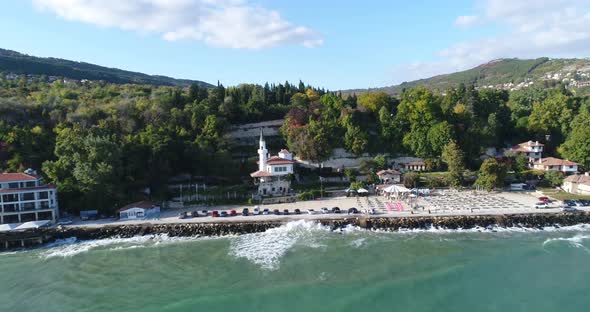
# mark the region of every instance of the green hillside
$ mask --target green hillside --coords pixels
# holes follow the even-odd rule
[[[123,84],[131,83],[136,84],[143,84],[173,86],[187,86],[193,84],[197,84],[203,87],[212,87],[212,85],[202,81],[176,79],[164,76],[155,76],[113,68],[109,68],[92,64],[82,62],[78,62],[55,58],[44,58],[31,56],[10,50],[0,49],[0,72],[19,74],[25,74],[55,76],[79,80],[85,79],[90,80],[101,80],[112,83]]]
[[[509,88],[522,88],[522,86],[518,87],[518,84],[530,82],[535,83],[546,81],[558,81],[563,83],[565,79],[573,79],[577,81],[585,81],[590,80],[589,76],[582,76],[586,73],[590,73],[590,59],[552,59],[544,57],[535,59],[503,59],[495,60],[468,70],[449,74],[435,76],[430,78],[408,82],[404,82],[398,85],[374,89],[359,89],[342,91],[347,94],[356,93],[362,93],[368,91],[383,91],[389,94],[395,95],[401,93],[403,89],[409,89],[420,85],[436,91],[443,91],[448,88],[456,86],[461,83],[478,87]],[[558,78],[553,78],[554,74],[559,74]],[[510,83],[515,86],[502,86]],[[547,78],[548,74],[552,78]]]

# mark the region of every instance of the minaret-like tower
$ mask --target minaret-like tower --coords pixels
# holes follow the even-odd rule
[[[266,171],[267,164],[268,150],[267,150],[265,141],[263,135],[263,131],[261,127],[260,132],[259,147],[258,151],[259,157],[259,171]]]

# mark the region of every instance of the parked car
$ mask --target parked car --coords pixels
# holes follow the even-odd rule
[[[574,200],[564,200],[565,207],[566,206],[572,207],[576,206],[576,204]]]
[[[326,214],[328,214],[330,212],[328,208],[326,207],[322,207],[321,209],[321,213]]]
[[[311,215],[316,214],[316,211],[313,209],[309,209],[308,208],[307,213]]]
[[[219,217],[220,215],[219,216],[219,211],[215,211],[217,210],[213,211],[212,212],[212,217]]]
[[[61,219],[55,224],[58,225],[69,225],[73,223],[72,219]]]
[[[190,212],[186,212],[186,218],[192,218],[196,216],[193,216],[193,212],[189,211]]]
[[[208,211],[206,210],[202,210],[201,213],[203,216],[208,216]]]
[[[185,212],[181,212],[180,214],[179,212],[178,218],[181,219],[186,219],[187,217],[187,213]]]
[[[359,212],[357,208],[353,207],[349,209],[348,210],[348,214],[358,214]]]
[[[296,215],[300,215],[301,213],[300,208],[299,210],[298,208],[294,210],[294,212]]]
[[[242,211],[242,216],[248,216],[249,214],[249,210],[248,208],[244,208]]]
[[[544,202],[539,202],[535,204],[535,208],[537,209],[541,209],[548,208],[548,204]]]
[[[221,211],[219,215],[221,217],[227,217],[228,215],[227,211]]]
[[[284,209],[283,212],[284,215],[289,215],[290,213],[288,209]]]
[[[582,205],[582,206],[586,207],[590,206],[590,200],[580,200],[580,201]]]
[[[548,203],[550,202],[550,199],[548,197],[544,196],[542,197],[540,197],[538,198],[539,202]]]
[[[269,215],[270,213],[269,209],[264,209],[262,213],[264,215]]]
[[[231,210],[229,214],[231,216],[237,216],[238,215],[236,210]]]
[[[373,208],[372,208],[368,210],[368,214],[374,215],[375,213],[376,215],[376,210]]]
[[[280,211],[278,209],[274,209],[273,212],[274,215],[280,215]]]
[[[565,207],[562,207],[562,211],[565,212],[576,212],[581,211],[576,208],[567,206],[563,206]]]
[[[341,211],[339,207],[333,207],[332,209],[332,213],[338,214],[342,212]]]
[[[254,208],[253,211],[253,215],[259,215],[260,213],[260,212],[259,208]]]

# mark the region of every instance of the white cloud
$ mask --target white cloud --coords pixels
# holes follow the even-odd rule
[[[445,73],[471,68],[494,59],[515,57],[524,58],[533,58],[545,56],[560,57],[589,57],[590,48],[590,0],[483,0],[480,4],[477,16],[482,16],[476,23],[483,26],[489,25],[496,26],[503,31],[496,36],[484,37],[469,41],[459,42],[438,52],[434,62],[423,62],[404,66],[409,76],[418,76],[423,79],[429,76],[419,76],[421,72],[427,72],[430,76]],[[464,25],[470,23],[469,18],[459,16],[454,25]]]
[[[459,27],[467,27],[472,26],[478,22],[479,21],[479,17],[474,15],[465,15],[463,16],[458,16],[455,21],[455,25]]]
[[[306,27],[294,25],[282,18],[278,12],[250,4],[245,0],[81,0],[32,0],[39,9],[50,11],[67,20],[78,21],[105,27],[115,27],[128,31],[134,31],[142,33],[155,33],[170,41],[185,40],[198,40],[215,47],[254,49],[266,48],[286,44],[293,44],[313,47],[323,44],[323,39],[319,34]]]

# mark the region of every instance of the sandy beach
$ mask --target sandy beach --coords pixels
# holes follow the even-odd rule
[[[382,196],[325,198],[311,201],[303,201],[292,203],[263,205],[259,206],[259,210],[269,209],[270,215],[257,215],[241,216],[242,209],[248,208],[251,214],[254,209],[255,205],[209,206],[211,207],[198,206],[179,209],[163,210],[159,219],[120,220],[106,219],[87,221],[76,220],[70,227],[98,227],[108,225],[139,224],[202,223],[236,222],[249,221],[280,221],[301,220],[334,219],[350,217],[346,212],[350,208],[354,207],[361,211],[371,208],[375,209],[376,214],[355,214],[355,216],[371,217],[383,217],[442,216],[480,215],[493,215],[535,213],[556,213],[561,211],[562,202],[554,201],[550,204],[551,208],[537,209],[533,206],[538,202],[538,193],[515,192],[475,193],[473,191],[451,192],[440,195],[434,195],[416,198],[411,207],[420,207],[412,210],[408,201],[398,201],[388,199]],[[178,214],[183,212],[209,210],[209,216],[205,217],[179,219]],[[213,210],[222,211],[236,210],[239,216],[214,218],[210,216]],[[323,214],[319,211],[324,207],[330,209],[337,206],[343,211],[339,214]],[[403,205],[403,211],[389,210],[386,206],[387,202],[392,203],[397,202]],[[301,215],[292,214],[296,208],[301,210]],[[271,213],[276,209],[282,213],[278,216]],[[316,214],[307,214],[308,209],[314,209]],[[289,209],[290,215],[283,215],[285,209]],[[579,210],[590,211],[590,207],[586,207]]]

